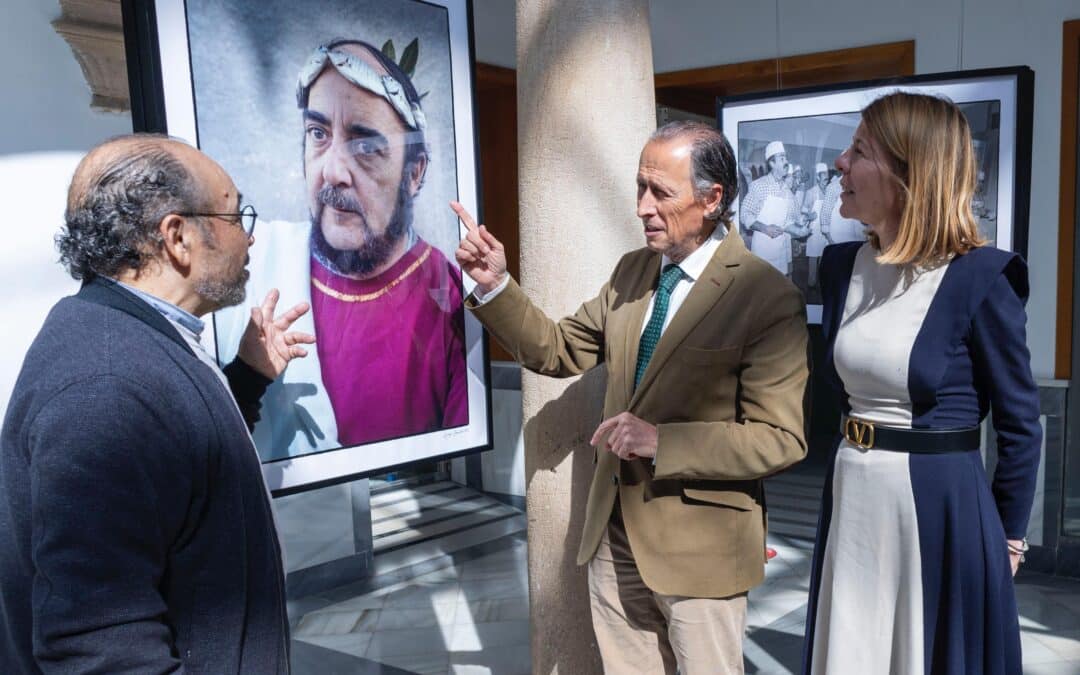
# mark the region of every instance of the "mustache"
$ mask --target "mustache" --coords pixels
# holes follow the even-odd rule
[[[363,216],[363,207],[355,197],[336,187],[330,185],[326,185],[320,189],[317,195],[317,199],[319,203],[325,206],[329,206],[338,210],[347,211]]]

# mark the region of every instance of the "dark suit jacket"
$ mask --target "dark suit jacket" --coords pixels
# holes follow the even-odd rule
[[[748,590],[763,579],[765,520],[761,479],[802,459],[806,452],[803,425],[803,398],[807,377],[807,334],[804,304],[796,288],[768,264],[750,254],[739,236],[727,236],[664,332],[636,391],[633,386],[641,327],[658,280],[661,256],[645,248],[624,255],[598,296],[584,304],[574,315],[555,323],[531,303],[515,282],[484,306],[468,303],[493,336],[524,366],[546,375],[570,377],[605,361],[608,371],[604,418],[627,411],[659,427],[659,445],[655,464],[645,459],[624,462],[608,451],[598,453],[577,563],[588,563],[596,550],[618,495],[630,545],[642,577],[650,589],[664,594],[697,597],[725,597]]]
[[[257,455],[229,393],[162,316],[138,298],[109,281],[97,280],[55,306],[27,354],[5,418],[0,447],[0,672],[207,673],[282,673],[288,670],[288,631],[281,555]]]

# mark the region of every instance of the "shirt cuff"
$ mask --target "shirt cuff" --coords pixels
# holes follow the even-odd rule
[[[486,293],[481,292],[478,287],[474,288],[471,294],[477,306],[483,305],[497,297],[508,285],[510,278],[510,274],[505,274],[503,279],[497,287]]]

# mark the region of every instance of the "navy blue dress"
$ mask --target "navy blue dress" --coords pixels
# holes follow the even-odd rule
[[[885,648],[901,652],[914,646],[916,654],[886,662],[890,672],[961,675],[984,673],[1011,675],[1021,672],[1019,625],[1006,541],[1025,536],[1034,494],[1041,443],[1038,391],[1032,376],[1025,334],[1027,289],[1027,267],[1018,255],[985,246],[953,259],[938,272],[929,291],[923,286],[924,306],[899,372],[905,374],[910,426],[921,430],[975,427],[989,412],[998,438],[998,461],[992,483],[987,477],[979,451],[928,455],[857,449],[841,439],[829,465],[812,568],[803,672],[854,673],[844,655],[834,658],[837,645],[856,645],[881,625],[859,620],[874,616],[876,597],[863,597],[858,605],[833,602],[832,591],[848,583],[895,587],[898,598],[886,598],[908,613],[912,625],[888,624]],[[873,275],[894,273],[901,268],[877,265],[868,243],[854,242],[827,247],[822,257],[823,327],[827,348],[823,371],[848,413],[860,395],[845,388],[854,378],[836,352],[837,338],[853,328],[864,307],[875,303],[887,309],[873,320],[880,326],[893,298],[869,298],[865,286]],[[845,456],[868,465],[900,467],[912,504],[909,539],[904,540],[904,514],[897,513],[895,534],[886,524],[877,543],[860,533],[864,546],[855,559],[876,564],[852,568],[848,552],[835,550],[850,544],[852,533],[830,528],[841,513],[867,508],[890,514],[886,495],[879,499],[865,479],[874,473],[857,474],[864,484],[858,485],[848,472],[848,490],[841,489],[839,471],[846,471]],[[911,541],[916,564],[899,569],[916,569],[916,577],[899,582],[885,576],[898,566],[888,559],[893,541]],[[835,641],[822,640],[823,634],[840,626],[859,627]],[[834,645],[827,658],[823,644]],[[849,288],[859,295],[849,302]],[[860,578],[844,577],[854,569]]]

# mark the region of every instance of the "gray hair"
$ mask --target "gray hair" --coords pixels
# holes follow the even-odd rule
[[[88,280],[97,276],[114,277],[126,270],[140,271],[155,257],[163,241],[157,226],[169,214],[204,210],[199,183],[188,168],[167,147],[167,136],[137,134],[112,138],[90,152],[77,169],[69,191],[64,228],[55,238],[61,262],[76,280]]]
[[[738,180],[734,153],[729,143],[720,131],[706,124],[696,121],[678,120],[666,124],[656,130],[649,138],[649,142],[662,141],[687,140],[691,142],[691,171],[695,197],[702,200],[707,199],[715,183],[722,187],[721,202],[717,209],[705,216],[710,220],[722,221],[730,228],[732,215],[731,206],[738,192]]]

